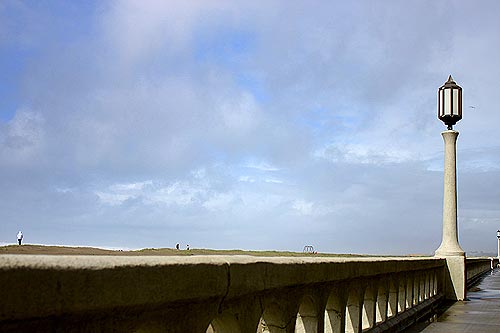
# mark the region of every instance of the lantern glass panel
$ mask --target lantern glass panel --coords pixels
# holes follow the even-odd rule
[[[459,114],[458,109],[459,111],[459,90],[457,89],[455,89],[453,93],[453,111],[452,109],[453,115],[454,115],[458,116]]]
[[[439,90],[438,105],[438,114],[440,117],[444,115],[443,104],[444,93],[442,89]]]
[[[451,105],[451,89],[444,89],[444,115],[450,115],[452,114]]]

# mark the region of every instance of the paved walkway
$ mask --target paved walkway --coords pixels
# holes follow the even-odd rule
[[[486,332],[490,333],[495,332],[500,332],[500,270],[498,268],[489,275],[485,276],[481,282],[467,292],[467,301],[454,303],[443,313],[437,317],[437,320],[431,323],[424,323],[416,325],[405,332],[409,333],[414,333],[418,332],[431,333],[438,332],[443,333],[454,332],[452,333],[467,332],[481,333]]]

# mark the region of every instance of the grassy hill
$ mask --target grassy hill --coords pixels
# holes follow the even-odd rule
[[[178,256],[201,255],[241,255],[264,256],[277,256],[300,257],[304,256],[327,257],[339,257],[352,256],[359,257],[368,255],[346,254],[338,254],[320,253],[314,254],[298,252],[278,251],[257,251],[235,250],[222,250],[202,249],[180,250],[169,248],[150,248],[128,251],[103,249],[91,247],[79,247],[53,246],[33,245],[28,244],[20,246],[16,245],[11,245],[0,247],[0,254],[19,254],[42,255],[102,255],[125,256]]]

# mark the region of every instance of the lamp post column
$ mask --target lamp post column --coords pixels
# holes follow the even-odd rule
[[[435,255],[446,259],[447,274],[445,274],[445,298],[453,300],[464,300],[466,295],[466,280],[465,253],[458,243],[457,208],[456,167],[456,141],[459,133],[453,130],[453,125],[462,118],[462,88],[458,86],[450,75],[446,83],[438,89],[438,118],[444,122],[447,126],[448,130],[441,133],[443,137],[445,146],[444,169],[444,187],[443,210],[443,228],[442,241],[440,247],[436,250]]]
[[[500,261],[500,230],[497,230],[497,235],[498,245],[497,250],[498,248],[497,253],[497,257]]]
[[[456,179],[456,142],[459,132],[452,130],[448,130],[441,133],[443,137],[445,145],[444,172],[444,187],[443,210],[443,226],[442,243],[435,253],[436,256],[463,256],[464,252],[458,242],[457,217],[457,202]]]

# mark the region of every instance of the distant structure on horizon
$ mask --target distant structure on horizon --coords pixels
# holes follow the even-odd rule
[[[474,251],[469,251],[467,252],[469,256],[480,257],[496,257],[497,255],[497,254],[492,252]]]

